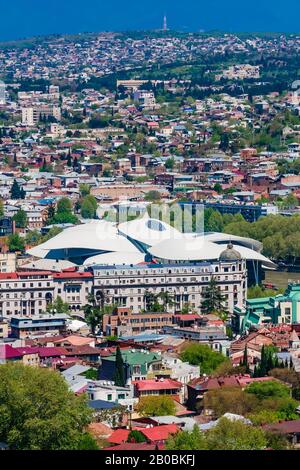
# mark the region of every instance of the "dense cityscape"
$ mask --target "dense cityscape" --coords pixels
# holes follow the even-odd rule
[[[272,33],[182,33],[169,30],[165,15],[162,30],[144,32],[92,33],[47,36],[0,43],[0,450],[192,451],[197,450],[297,450],[300,440],[300,35]]]

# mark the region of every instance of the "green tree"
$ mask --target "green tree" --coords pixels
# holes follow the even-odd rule
[[[24,239],[20,237],[20,235],[16,233],[17,234],[11,234],[8,238],[8,243],[9,251],[12,252],[20,252],[24,251],[25,247]]]
[[[260,382],[254,382],[247,387],[246,392],[249,394],[253,394],[261,400],[272,397],[279,397],[284,398],[290,396],[290,388],[285,385],[277,381],[264,381]]]
[[[128,435],[127,442],[130,443],[139,443],[146,442],[147,440],[143,433],[141,431],[137,430],[131,430],[129,434]]]
[[[13,221],[14,219],[17,228],[26,228],[28,224],[28,220],[26,212],[22,209],[19,209],[17,213],[13,216]]]
[[[57,209],[53,217],[49,220],[48,221],[49,224],[55,224],[70,223],[74,224],[78,223],[78,219],[73,213],[73,209],[72,204],[69,198],[65,197],[63,197],[58,201],[57,205]]]
[[[137,411],[140,415],[145,416],[164,416],[175,415],[176,407],[173,399],[165,394],[160,396],[153,396],[141,397],[137,406]]]
[[[90,194],[91,187],[90,186],[90,185],[83,183],[79,185],[79,187],[80,193],[83,198],[88,195]]]
[[[41,240],[41,235],[37,230],[34,230],[30,231],[26,234],[25,239],[26,244],[31,245],[31,246],[39,244],[39,243]]]
[[[244,416],[250,413],[255,413],[259,409],[261,409],[261,404],[258,399],[254,394],[247,394],[239,387],[221,387],[223,388],[211,390],[205,393],[203,402],[205,409],[213,410],[215,416],[218,418],[222,416],[226,413],[235,413]]]
[[[175,161],[173,157],[169,158],[168,158],[165,163],[165,168],[169,170],[173,170],[175,163]]]
[[[51,303],[47,305],[46,310],[47,312],[52,313],[63,313],[67,314],[70,313],[69,306],[69,304],[64,302],[60,296],[57,296],[55,300]]]
[[[228,362],[228,358],[227,358],[220,353],[212,350],[208,345],[204,345],[196,343],[189,343],[183,350],[180,355],[180,359],[193,365],[199,365],[201,373],[209,374],[215,370],[218,366],[224,362]]]
[[[182,450],[186,451],[191,450],[207,450],[207,445],[205,435],[204,433],[200,431],[199,426],[195,425],[192,431],[181,431],[172,436],[169,437],[166,442],[166,450]]]
[[[160,201],[161,197],[160,192],[156,190],[150,190],[145,194],[145,198],[144,196],[145,201],[156,202]]]
[[[230,143],[229,138],[227,133],[223,133],[221,136],[221,140],[219,145],[219,149],[225,152],[229,149],[229,145]]]
[[[31,367],[25,366],[20,363],[9,363],[0,366],[0,440],[7,443],[12,450],[74,450],[82,448],[95,448],[95,441],[84,432],[91,419],[91,412],[87,404],[86,395],[76,396],[68,389],[68,386],[60,374],[49,369]]]
[[[83,309],[85,316],[85,320],[91,329],[92,334],[95,334],[96,329],[101,326],[102,318],[104,314],[104,313],[99,306],[87,304],[83,308]]]
[[[262,429],[246,424],[241,421],[232,421],[226,418],[221,418],[213,428],[205,432],[201,432],[196,425],[192,431],[181,431],[174,435],[169,437],[166,442],[166,449],[169,450],[262,450],[266,448],[268,440],[265,433]]]
[[[17,200],[20,199],[24,199],[26,194],[25,195],[25,191],[21,188],[16,180],[14,180],[10,193],[11,197],[11,199]]]
[[[125,373],[124,368],[124,363],[121,352],[119,346],[118,346],[116,350],[115,370],[114,378],[114,382],[116,386],[125,387],[126,383]]]
[[[209,217],[207,223],[207,225],[205,227],[205,231],[208,232],[223,232],[224,225],[222,216],[219,211],[213,211]]]
[[[284,198],[281,205],[282,205],[282,208],[287,209],[293,209],[299,205],[299,201],[297,197],[293,194],[291,193]]]
[[[162,292],[161,291],[158,295],[158,298],[162,301],[163,305],[163,308],[166,312],[168,309],[168,307],[172,307],[174,304],[174,295],[173,295],[166,291]]]
[[[222,417],[215,426],[207,432],[206,440],[208,450],[262,450],[266,448],[267,442],[265,434],[263,430],[250,425],[245,424],[238,420],[233,421]]]
[[[204,314],[208,314],[218,312],[224,310],[223,303],[225,301],[225,297],[222,294],[216,280],[214,276],[212,276],[208,285],[204,290],[202,294],[201,312]]]
[[[69,151],[67,159],[67,165],[68,167],[72,167],[73,163],[72,160],[71,151]]]
[[[72,212],[72,204],[69,198],[65,197],[63,197],[58,201],[57,206],[57,214],[66,213]]]
[[[222,194],[222,187],[220,183],[216,183],[213,188],[214,190],[215,191],[220,194],[221,192]]]
[[[88,195],[84,197],[84,198],[81,205],[81,214],[83,218],[85,218],[90,219],[95,218],[96,214],[97,206],[97,202],[95,197],[91,195]]]

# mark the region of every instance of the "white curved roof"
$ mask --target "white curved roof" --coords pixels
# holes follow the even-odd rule
[[[218,244],[207,240],[207,237],[192,237],[189,235],[179,240],[165,240],[149,249],[149,253],[156,258],[169,261],[206,261],[219,259],[220,255],[226,248],[226,244]],[[233,243],[233,248],[240,253],[243,259],[258,261],[262,262],[265,267],[274,267],[274,264],[267,258],[260,253],[244,246],[240,246]]]
[[[88,250],[98,252],[107,252],[92,256],[85,261],[86,266],[96,264],[137,264],[143,262],[145,254],[140,251],[130,239],[140,242],[149,247],[148,252],[156,258],[168,261],[206,261],[218,259],[230,240],[233,244],[235,249],[241,253],[242,258],[262,262],[263,266],[274,269],[274,263],[260,253],[262,247],[261,243],[251,239],[222,233],[209,233],[205,234],[191,233],[182,233],[164,222],[146,216],[139,219],[121,224],[117,228],[115,224],[102,220],[97,220],[84,224],[68,228],[43,244],[29,250],[28,253],[39,258],[45,258],[52,250],[75,249],[81,250],[84,256],[88,256]]]
[[[212,242],[221,243],[225,243],[237,241],[238,242],[242,245],[256,251],[261,251],[263,247],[262,243],[256,240],[246,237],[242,237],[234,235],[223,233],[213,232],[209,232],[204,235],[206,239]]]
[[[140,252],[134,253],[122,252],[124,253],[117,252],[112,253],[105,253],[94,256],[89,258],[84,261],[84,266],[101,265],[119,265],[124,264],[128,265],[131,264],[135,265],[141,263],[145,261],[145,254]]]
[[[148,217],[147,213],[144,217],[127,222],[121,223],[118,227],[119,232],[124,235],[124,236],[148,246],[152,246],[164,240],[175,239],[181,238],[182,234],[176,229],[172,227],[168,224],[162,221]]]
[[[76,226],[66,229],[54,237],[42,244],[29,250],[28,253],[34,256],[41,257],[46,257],[50,250],[66,249],[70,248],[110,251],[117,252],[139,253],[139,250],[128,240],[119,234],[115,225],[111,223],[102,220],[95,223],[89,223]]]

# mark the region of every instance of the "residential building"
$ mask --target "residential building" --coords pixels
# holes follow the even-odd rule
[[[11,331],[11,335],[16,338],[25,338],[30,336],[31,334],[39,332],[55,334],[60,334],[66,332],[66,324],[68,317],[67,315],[58,313],[53,315],[32,315],[31,317],[25,316],[12,316],[10,319]]]
[[[248,299],[242,308],[235,306],[234,313],[232,320],[232,324],[235,331],[243,331],[248,330],[252,326],[264,326],[282,324],[295,324],[300,323],[300,284],[290,284],[284,294],[271,297]]]
[[[130,350],[122,349],[121,352],[124,363],[124,374],[127,383],[131,383],[132,380],[145,380],[149,373],[158,373],[162,368],[162,356],[158,353],[152,353],[148,351],[132,349]],[[101,366],[99,372],[99,380],[113,380],[115,372],[116,360],[116,354],[114,354],[101,358]]]

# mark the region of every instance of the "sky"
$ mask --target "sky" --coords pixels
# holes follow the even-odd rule
[[[166,13],[169,28],[182,31],[219,30],[231,32],[246,31],[261,31],[300,32],[300,0],[294,0],[155,0],[39,0],[0,0],[0,16],[1,20],[0,35],[0,40],[8,40],[47,34],[128,30],[157,29],[162,27],[164,13]]]

